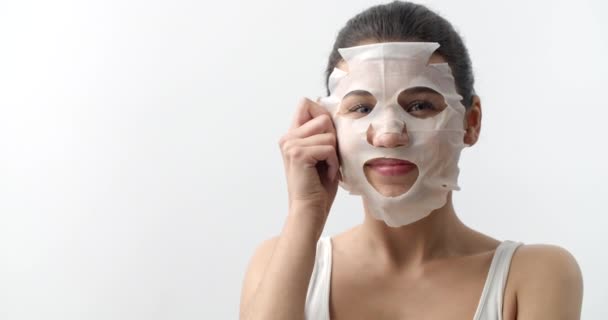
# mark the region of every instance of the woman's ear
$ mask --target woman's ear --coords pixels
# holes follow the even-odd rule
[[[478,140],[481,128],[482,113],[481,108],[481,104],[479,96],[473,94],[472,99],[472,103],[470,107],[466,109],[464,126],[465,130],[465,134],[463,139],[464,143],[470,146],[474,145]]]

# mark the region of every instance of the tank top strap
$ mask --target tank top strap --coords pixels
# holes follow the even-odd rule
[[[310,280],[306,297],[305,308],[305,320],[329,320],[329,295],[331,275],[332,255],[331,236],[323,236],[318,240],[314,265]]]
[[[487,276],[477,309],[473,320],[502,320],[503,299],[504,291],[509,271],[511,260],[514,253],[518,246],[524,243],[508,240],[504,240],[496,249]]]

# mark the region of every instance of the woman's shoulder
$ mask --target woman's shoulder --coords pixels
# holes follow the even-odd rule
[[[575,319],[579,315],[582,302],[583,283],[581,270],[574,256],[566,249],[557,245],[545,244],[521,244],[513,255],[509,275],[509,281],[514,287],[518,303],[518,319],[534,319],[541,315],[545,318],[552,318],[547,315],[556,315],[553,318],[560,318],[567,314],[573,316],[564,318]]]
[[[517,249],[513,255],[511,266],[513,272],[521,272],[521,276],[528,279],[533,274],[541,275],[544,277],[568,276],[576,278],[581,276],[580,268],[574,256],[566,249],[560,246],[551,244],[522,244]]]

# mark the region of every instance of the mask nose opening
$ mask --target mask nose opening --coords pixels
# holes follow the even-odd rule
[[[406,147],[411,143],[408,135],[406,125],[403,121],[392,119],[381,123],[370,124],[366,132],[366,139],[369,144],[376,147],[387,148]]]

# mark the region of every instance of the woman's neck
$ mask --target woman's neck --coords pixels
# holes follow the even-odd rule
[[[372,216],[367,205],[364,200],[365,218],[358,231],[362,245],[375,257],[376,261],[383,264],[388,269],[410,269],[414,266],[421,265],[434,259],[457,255],[462,251],[464,235],[470,231],[458,218],[454,210],[450,191],[446,204],[442,207],[435,210],[425,218],[405,226],[395,228],[387,226],[383,221],[377,219]]]

